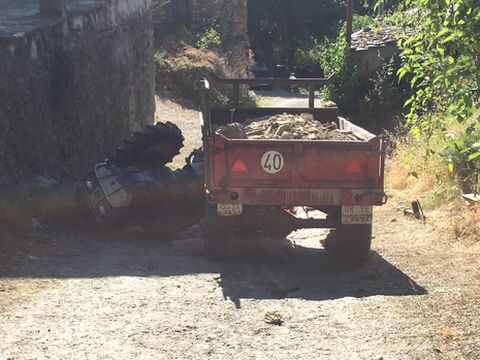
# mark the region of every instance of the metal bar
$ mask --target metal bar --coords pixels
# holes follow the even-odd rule
[[[281,85],[290,84],[308,86],[310,85],[321,86],[328,84],[334,78],[335,74],[333,74],[327,78],[300,78],[292,79],[284,78],[262,79],[257,79],[237,78],[227,79],[218,77],[215,73],[210,73],[207,77],[209,81],[214,83],[227,84],[242,84],[249,85],[264,84]]]
[[[309,87],[309,108],[312,109],[315,107],[315,90],[314,86],[310,84]]]
[[[380,1],[378,5],[378,14],[379,16],[383,16],[384,14],[384,1]]]
[[[237,108],[239,107],[239,103],[240,99],[239,100],[240,93],[239,89],[240,85],[239,83],[234,83],[233,86],[233,105],[236,109]]]
[[[346,40],[349,46],[350,44],[351,46],[352,25],[353,21],[353,0],[347,0],[347,5],[346,34]]]
[[[340,225],[341,223],[340,219],[335,218],[329,219],[330,218],[324,219],[316,219],[312,218],[306,219],[296,218],[295,221],[295,231],[296,229],[323,228],[334,228]]]

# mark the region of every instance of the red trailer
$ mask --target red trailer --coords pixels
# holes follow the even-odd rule
[[[370,250],[372,230],[372,207],[386,203],[384,188],[384,163],[385,145],[384,140],[338,116],[336,108],[314,108],[314,88],[324,85],[329,79],[271,79],[272,84],[304,86],[310,89],[309,108],[264,108],[239,106],[239,86],[244,85],[255,85],[256,79],[221,79],[212,75],[209,82],[233,85],[234,102],[229,106],[215,107],[210,105],[209,98],[210,85],[206,79],[203,83],[205,89],[202,116],[202,126],[205,160],[205,181],[207,198],[206,255],[213,260],[227,259],[232,253],[235,231],[247,229],[264,231],[276,237],[284,237],[294,230],[302,228],[329,228],[334,229],[324,243],[326,249],[350,260],[365,260]],[[215,133],[215,127],[232,122],[242,122],[248,119],[283,113],[296,114],[311,113],[316,121],[327,123],[335,122],[340,130],[351,130],[364,140],[359,141],[303,140],[275,140],[229,139]],[[295,217],[293,209],[299,206],[315,208],[328,215],[323,219],[302,219]]]

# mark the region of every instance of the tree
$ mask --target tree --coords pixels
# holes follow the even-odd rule
[[[411,85],[415,93],[406,103],[410,108],[407,120],[413,134],[418,137],[422,136],[428,139],[433,136],[439,136],[445,143],[445,154],[449,162],[449,168],[453,171],[455,166],[460,167],[455,173],[462,174],[462,180],[476,178],[480,169],[480,124],[472,115],[478,111],[480,96],[480,5],[478,0],[404,0],[400,10],[409,14],[403,18],[410,19],[410,26],[416,29],[416,34],[403,38],[400,42],[404,64],[397,73],[400,79],[407,75],[411,76]],[[452,126],[463,128],[464,132],[451,132]],[[427,155],[432,150],[427,149]]]
[[[321,39],[325,36],[332,36],[336,33],[339,21],[345,17],[343,0],[326,0],[322,1],[314,0],[249,0],[249,25],[250,39],[254,48],[259,49],[264,53],[265,61],[271,65],[284,64],[293,69],[296,64],[295,53],[300,49],[307,48],[311,46],[315,38]]]

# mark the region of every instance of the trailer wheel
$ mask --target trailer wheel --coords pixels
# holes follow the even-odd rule
[[[331,231],[323,243],[326,250],[327,251],[344,259],[350,261],[359,262],[363,262],[367,260],[371,248],[372,228],[372,224],[359,224],[357,225],[341,225],[336,229]]]
[[[216,206],[207,205],[207,215],[205,221],[205,242],[204,249],[205,255],[209,261],[227,261],[233,254],[233,243],[234,239],[233,234],[233,229],[234,217],[229,217],[219,216],[216,212]]]

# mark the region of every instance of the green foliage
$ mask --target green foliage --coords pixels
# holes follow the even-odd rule
[[[478,174],[478,163],[480,156],[480,149],[476,145],[479,139],[477,123],[470,126],[464,131],[453,133],[450,130],[452,126],[457,128],[470,119],[479,107],[480,63],[479,59],[480,49],[480,8],[477,0],[404,0],[401,7],[403,18],[408,26],[417,30],[415,34],[401,39],[400,44],[404,63],[397,73],[399,79],[410,76],[410,84],[414,92],[412,97],[406,101],[405,105],[409,110],[407,121],[413,135],[428,139],[433,136],[443,138],[446,148],[444,152],[449,163],[448,167],[463,179],[469,178]]]
[[[318,40],[312,38],[311,45],[304,48],[299,48],[295,51],[295,55],[296,69],[302,69],[310,73],[319,72],[318,68],[320,63],[321,63],[322,45]]]
[[[296,54],[305,57],[298,49],[305,49],[306,53],[314,44],[313,39],[321,39],[325,36],[334,36],[339,20],[345,18],[344,0],[327,0],[319,2],[318,0],[249,0],[249,30],[251,42],[254,49],[261,49],[263,56],[263,60],[271,66],[278,64],[286,65],[291,69],[296,69]]]
[[[361,86],[358,70],[354,66],[348,49],[348,45],[345,38],[345,29],[342,28],[336,39],[332,40],[325,38],[323,42],[320,61],[322,68],[327,77],[335,73],[337,76],[333,83],[328,85],[324,89],[324,97],[337,103],[342,112],[346,114],[350,114],[355,106],[358,91]]]
[[[391,58],[375,73],[368,75],[363,74],[357,70],[352,60],[345,37],[345,25],[341,24],[338,36],[333,40],[325,38],[321,45],[320,58],[321,65],[324,70],[325,75],[336,73],[338,78],[324,89],[324,97],[335,102],[343,115],[362,120],[362,125],[366,126],[373,131],[380,131],[393,125],[392,121],[403,112],[403,104],[410,94],[409,88],[406,79],[399,82],[395,74],[401,63],[401,59],[397,56]],[[368,27],[374,28],[379,26],[377,22],[366,16],[354,16],[353,31]]]
[[[428,117],[421,116],[427,113],[441,113],[453,117],[461,122],[468,118],[473,114],[478,103],[479,97],[478,87],[480,83],[480,64],[478,57],[480,50],[480,9],[474,0],[437,0],[433,1],[417,0],[408,0],[406,5],[418,7],[418,15],[414,17],[421,20],[418,33],[409,37],[405,37],[400,43],[406,63],[398,72],[399,79],[408,73],[413,75],[411,85],[416,91],[412,98],[407,102],[411,109],[407,119],[414,127],[418,127],[424,132],[429,132],[437,127],[443,127],[442,121],[433,123]]]
[[[154,54],[154,61],[157,67],[157,71],[161,71],[165,72],[170,70],[170,65],[167,60],[168,55],[166,51],[159,51]]]
[[[480,125],[477,121],[473,121],[465,130],[460,133],[452,134],[449,136],[450,140],[443,156],[449,161],[449,170],[453,173],[463,186],[464,191],[469,192],[478,186],[477,182],[480,175]]]
[[[212,47],[213,46],[220,46],[222,43],[221,37],[219,32],[214,26],[206,28],[205,29],[198,37],[195,43],[195,46],[200,49],[207,49]]]

